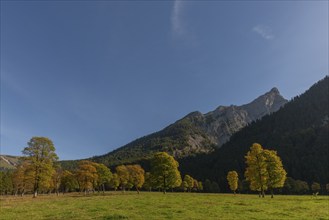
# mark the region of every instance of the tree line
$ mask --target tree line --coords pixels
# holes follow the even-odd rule
[[[55,152],[55,148],[53,143],[50,139],[43,137],[34,137],[28,142],[28,146],[21,152],[25,155],[14,171],[0,172],[0,190],[1,194],[6,194],[23,195],[26,193],[32,193],[33,197],[37,197],[38,193],[57,193],[55,194],[77,191],[87,193],[96,191],[103,192],[108,189],[116,190],[120,189],[123,191],[134,189],[139,193],[142,188],[145,190],[158,190],[166,193],[167,190],[196,191],[200,191],[203,189],[202,182],[198,181],[187,174],[182,178],[178,168],[179,164],[173,157],[164,152],[156,153],[151,160],[151,168],[149,172],[145,172],[143,168],[138,164],[126,165],[120,165],[115,168],[113,174],[110,169],[103,164],[85,160],[79,162],[77,168],[73,170],[65,170],[57,163],[58,157]]]
[[[103,193],[107,190],[111,189],[115,191],[119,189],[123,192],[127,190],[136,190],[138,194],[142,190],[150,191],[155,190],[165,193],[169,190],[171,191],[196,192],[202,191],[207,192],[221,192],[218,183],[207,179],[203,182],[197,180],[186,173],[182,179],[178,162],[171,156],[164,152],[155,153],[150,160],[150,168],[147,173],[139,164],[121,165],[115,167],[113,172],[108,167],[103,164],[85,160],[79,161],[76,169],[72,170],[65,170],[57,163],[58,157],[55,152],[55,147],[50,139],[43,137],[34,137],[28,142],[28,146],[22,151],[25,156],[21,158],[21,162],[14,171],[0,172],[0,194],[6,194],[23,195],[30,192],[35,197],[40,193],[53,193],[82,192],[85,194],[98,191]],[[320,192],[321,188],[320,184],[315,182],[309,187],[307,183],[303,181],[293,179],[288,177],[281,160],[276,151],[263,149],[261,145],[254,143],[245,157],[246,161],[245,180],[239,180],[238,173],[234,170],[227,172],[227,184],[234,194],[238,191],[248,193],[250,190],[259,192],[260,197],[264,197],[266,191],[268,190],[273,198],[274,191],[288,194],[292,193],[297,194],[303,194],[307,193],[311,190],[315,193]],[[326,190],[329,191],[329,184],[326,184]]]

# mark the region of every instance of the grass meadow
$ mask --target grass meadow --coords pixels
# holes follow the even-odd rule
[[[57,196],[55,195],[41,195],[37,198],[33,199],[31,195],[25,195],[24,197],[2,196],[0,200],[0,219],[23,219],[27,220],[44,219],[99,219],[103,220],[118,219],[329,219],[329,196],[318,196],[316,199],[311,196],[286,196],[278,195],[273,199],[268,196],[264,198],[259,198],[258,195],[246,195],[216,194],[188,193],[170,193],[164,194],[157,192],[142,192],[138,194],[135,192],[108,192],[103,195],[96,193],[85,196],[82,194],[75,193]]]

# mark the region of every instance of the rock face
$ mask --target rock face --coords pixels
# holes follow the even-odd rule
[[[6,170],[15,169],[16,167],[19,163],[19,157],[7,155],[0,155],[0,170]]]
[[[259,119],[265,115],[275,112],[287,102],[280,94],[276,87],[248,104],[240,106],[230,105],[232,106],[220,106],[215,110],[205,114],[198,112],[193,112],[160,131],[140,138],[107,154],[92,158],[94,161],[103,163],[110,166],[125,163],[132,163],[153,154],[154,152],[165,151],[171,154],[177,158],[181,158],[202,153],[209,153],[220,147],[229,140],[232,135],[253,121]]]
[[[261,118],[266,115],[276,111],[280,109],[283,105],[287,103],[287,100],[282,97],[279,92],[277,88],[273,88],[272,90],[254,100],[251,103],[240,106],[230,105],[232,106],[220,106],[215,110],[204,115],[198,112],[185,116],[194,124],[198,127],[205,132],[213,143],[218,147],[222,146],[226,142],[227,142],[232,135],[251,122]]]

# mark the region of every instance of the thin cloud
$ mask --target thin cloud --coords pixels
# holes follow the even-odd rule
[[[274,34],[273,36],[272,29],[270,27],[263,25],[258,25],[252,28],[254,29],[251,29],[265,39],[268,40],[274,39]]]
[[[186,31],[185,32],[185,28],[183,24],[182,19],[183,1],[177,0],[175,0],[174,3],[171,16],[172,31],[174,35],[180,36],[184,35]]]

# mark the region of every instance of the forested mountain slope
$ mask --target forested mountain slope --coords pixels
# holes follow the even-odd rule
[[[213,111],[206,114],[198,112],[193,112],[160,131],[138,139],[120,148],[102,156],[93,157],[92,160],[111,166],[119,164],[136,162],[144,159],[156,152],[163,151],[167,152],[173,155],[177,158],[181,158],[202,153],[209,153],[222,146],[233,134],[253,121],[259,119],[265,115],[269,114],[276,111],[284,105],[287,101],[282,97],[277,88],[273,89],[248,104],[240,106],[230,105],[232,106],[220,106]]]
[[[295,179],[299,179],[311,182],[316,181],[322,183],[329,183],[329,137],[329,112],[328,108],[329,92],[329,80],[328,76],[313,86],[303,94],[294,98],[278,111],[262,118],[262,119],[252,123],[233,135],[229,141],[210,155],[202,155],[180,159],[180,167],[183,173],[188,173],[199,179],[209,179],[225,184],[227,172],[231,170],[237,170],[242,180],[245,167],[245,161],[244,157],[252,144],[253,143],[260,143],[264,148],[276,150],[281,158],[289,176]]]

